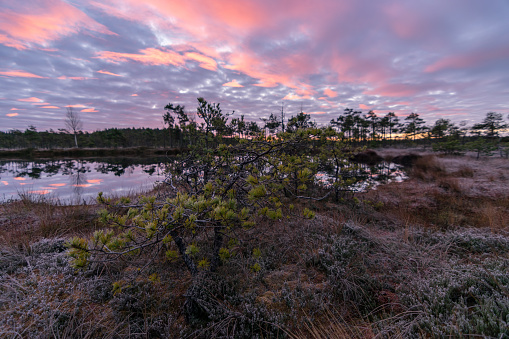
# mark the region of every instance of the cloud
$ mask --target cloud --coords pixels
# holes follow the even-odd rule
[[[330,89],[331,88],[326,88],[323,93],[325,94],[323,95],[329,96],[327,97],[333,98],[337,97],[338,93],[337,92]]]
[[[184,67],[187,61],[193,61],[198,62],[199,67],[212,71],[217,71],[217,63],[213,58],[196,52],[186,52],[181,54],[180,52],[172,50],[168,48],[147,48],[139,51],[141,53],[123,53],[108,51],[97,52],[97,58],[106,60],[110,62],[116,63],[129,61],[133,61],[148,65],[154,65],[158,66],[165,65],[171,65],[179,67]]]
[[[43,106],[40,108],[53,109],[57,109],[61,108],[57,106],[53,106],[49,105],[51,106]]]
[[[89,109],[84,109],[80,111],[82,112],[100,112],[97,110],[94,109],[96,108],[87,108]]]
[[[503,60],[506,62],[509,58],[509,47],[503,47],[492,50],[482,51],[457,55],[447,56],[426,67],[424,71],[430,73],[451,69],[470,69]]]
[[[137,94],[131,94],[132,97],[137,97],[139,95]]]
[[[99,73],[109,75],[120,77],[124,76],[122,75],[116,74],[108,71],[100,70],[96,72]]]
[[[140,50],[141,54],[127,53],[122,53],[107,51],[97,53],[97,58],[104,59],[110,62],[116,63],[128,61],[134,61],[149,65],[169,65],[180,66],[184,65],[185,60],[183,56],[173,51],[166,49],[146,48],[148,49]]]
[[[14,70],[10,71],[0,71],[0,75],[11,77],[16,77],[35,78],[41,78],[41,79],[46,78],[35,74],[34,74],[24,71],[17,70]]]
[[[56,79],[63,80],[83,80],[96,79],[98,78],[84,77],[73,77],[61,76]]]
[[[77,104],[73,105],[68,105],[64,107],[75,108],[83,108],[87,106],[85,106],[80,104]]]
[[[194,52],[189,52],[184,54],[184,57],[188,60],[193,60],[198,62],[200,67],[201,67],[208,70],[215,71],[217,70],[217,64],[215,60],[207,56]]]
[[[5,115],[8,117],[14,117],[20,115],[17,113],[9,113]]]
[[[43,102],[43,100],[35,97],[31,97],[29,98],[19,99],[16,101],[26,102],[30,102],[34,103]]]
[[[308,96],[300,96],[296,94],[290,93],[292,94],[288,94],[281,100],[299,100],[310,99],[310,97]]]
[[[359,104],[359,108],[362,109],[369,110],[373,108],[375,106],[370,106],[363,104]]]
[[[231,81],[223,84],[222,86],[227,87],[244,87],[244,86],[238,83],[236,79],[235,79]]]
[[[108,28],[92,19],[80,10],[64,1],[60,0],[26,0],[15,3],[11,3],[10,8],[3,8],[0,14],[0,21],[2,24],[0,27],[0,43],[19,50],[23,50],[29,48],[34,44],[40,45],[44,46],[54,40],[77,33],[84,29],[85,30],[102,34],[115,35]]]
[[[365,94],[377,95],[391,97],[404,97],[413,96],[421,92],[425,86],[421,84],[417,85],[415,84],[385,84],[370,90],[365,90],[364,93]]]

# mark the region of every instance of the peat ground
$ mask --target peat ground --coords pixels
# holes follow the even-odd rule
[[[421,156],[408,171],[409,180],[380,186],[375,190],[354,195],[357,199],[340,204],[326,203],[305,204],[317,213],[313,220],[260,221],[255,228],[242,234],[232,251],[233,255],[223,263],[216,274],[192,279],[181,261],[155,260],[145,275],[133,273],[133,261],[147,259],[139,257],[95,264],[87,270],[76,271],[69,266],[65,244],[71,236],[88,236],[101,227],[97,219],[98,206],[56,206],[29,198],[0,205],[0,337],[13,338],[257,338],[285,337],[296,338],[398,338],[483,336],[497,338],[509,338],[509,160],[497,158],[475,158],[468,156],[440,156],[420,152]],[[199,291],[196,311],[186,312],[186,295],[190,290]],[[384,149],[377,152],[388,159],[410,150]],[[119,291],[113,291],[113,283],[128,278],[129,282]],[[149,279],[150,273],[158,273],[158,279]]]

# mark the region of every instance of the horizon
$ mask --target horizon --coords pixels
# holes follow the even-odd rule
[[[183,2],[160,0],[148,0],[141,4],[134,0],[105,0],[100,3],[90,0],[29,0],[15,3],[0,2],[0,53],[4,62],[0,69],[0,130],[25,130],[32,124],[39,131],[63,128],[67,107],[73,107],[80,115],[86,132],[113,128],[163,128],[164,105],[171,103],[185,105],[188,112],[195,111],[197,96],[221,105],[223,112],[235,112],[235,117],[245,116],[246,121],[259,121],[279,112],[283,104],[287,119],[303,111],[321,126],[338,117],[346,107],[365,112],[373,109],[380,117],[391,111],[402,117],[415,112],[429,124],[442,118],[458,123],[463,120],[469,125],[480,122],[488,111],[509,114],[509,20],[509,2],[501,0],[486,2],[452,0],[446,3],[435,0],[419,3],[411,3],[399,0],[384,0],[380,2],[321,0],[312,3],[241,0],[222,6],[211,0]]]

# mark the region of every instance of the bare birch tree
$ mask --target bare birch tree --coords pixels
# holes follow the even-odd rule
[[[74,111],[72,107],[68,107],[67,110],[65,123],[67,128],[72,131],[74,135],[75,143],[76,147],[78,147],[77,138],[77,132],[81,130],[83,127],[83,125],[78,113]]]

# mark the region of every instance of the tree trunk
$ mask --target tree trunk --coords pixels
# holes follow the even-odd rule
[[[179,252],[183,259],[192,276],[196,276],[198,272],[196,265],[186,252],[186,247],[183,240],[178,236],[177,232],[171,230],[170,234],[172,237],[179,251]]]
[[[223,235],[220,228],[216,228],[215,227],[214,232],[214,233],[213,256],[211,262],[210,270],[211,272],[215,272],[220,263],[219,251],[220,251],[222,245],[223,239]]]

